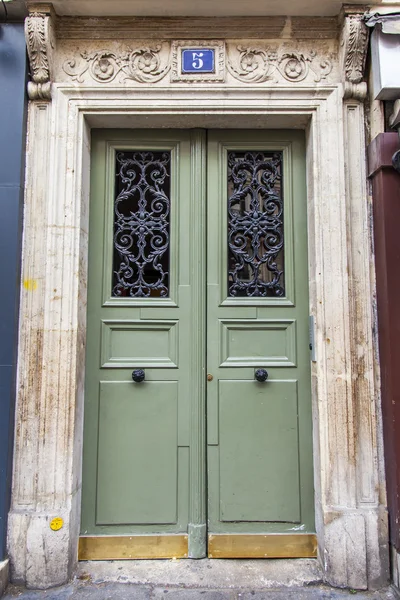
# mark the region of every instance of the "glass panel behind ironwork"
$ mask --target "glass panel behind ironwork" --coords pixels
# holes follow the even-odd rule
[[[260,151],[238,152],[228,151],[228,297],[281,297],[285,294],[284,279],[284,243],[283,208],[282,152],[266,152]]]
[[[112,297],[169,297],[170,235],[170,186],[170,173],[171,153],[166,151],[121,151],[116,154],[116,169],[114,219],[114,247]]]

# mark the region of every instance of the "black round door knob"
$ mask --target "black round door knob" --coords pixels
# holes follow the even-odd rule
[[[255,379],[259,382],[265,382],[268,378],[268,372],[264,369],[257,369],[255,372]]]
[[[142,369],[137,369],[132,372],[132,378],[134,382],[139,383],[144,381],[145,379],[145,371]]]

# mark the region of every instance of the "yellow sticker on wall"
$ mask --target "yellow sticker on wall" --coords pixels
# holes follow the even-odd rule
[[[35,279],[24,279],[23,282],[24,288],[29,291],[35,291],[37,288],[37,280]]]
[[[57,531],[61,529],[62,528],[64,523],[62,518],[58,517],[53,519],[52,520],[50,523],[50,527],[53,531]]]

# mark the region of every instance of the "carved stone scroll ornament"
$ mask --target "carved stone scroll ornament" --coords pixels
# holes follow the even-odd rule
[[[30,65],[30,73],[32,81],[28,82],[28,95],[31,100],[51,100],[51,85],[52,55],[54,47],[51,17],[43,13],[32,13],[26,18],[25,25],[25,34]]]
[[[83,64],[77,64],[75,59],[67,60],[63,65],[63,69],[66,74],[71,77],[73,81],[80,83],[84,81],[86,72],[92,79],[99,83],[108,83],[114,81],[118,75],[122,76],[123,81],[128,80],[132,80],[141,83],[154,83],[161,80],[170,70],[170,65],[168,60],[163,67],[161,55],[162,44],[151,47],[147,47],[134,50],[129,49],[119,54],[112,51],[105,50],[89,53],[85,51],[80,55],[83,60]]]
[[[307,53],[278,51],[268,48],[248,47],[238,46],[236,55],[231,50],[227,61],[228,69],[232,76],[245,83],[262,83],[269,80],[277,81],[281,77],[290,82],[302,82],[312,73],[314,82],[318,82],[327,77],[332,69],[332,62],[326,57],[321,60],[313,50]]]
[[[368,47],[369,31],[364,22],[362,14],[351,14],[344,17],[341,42],[342,50],[342,67],[344,74],[344,99],[351,98],[361,101],[365,100],[367,93],[367,84],[363,82],[365,65]]]
[[[249,83],[261,83],[266,81],[272,79],[274,56],[266,49],[238,46],[237,49],[240,55],[233,58],[228,55],[227,65],[229,72],[237,79]]]

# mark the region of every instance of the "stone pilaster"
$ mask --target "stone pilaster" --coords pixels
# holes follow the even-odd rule
[[[338,439],[342,437],[346,450],[345,468],[340,477],[333,477],[325,514],[325,563],[328,567],[327,580],[334,585],[358,588],[378,588],[387,582],[388,572],[387,523],[380,413],[380,398],[376,355],[377,351],[375,305],[375,282],[373,272],[371,203],[367,192],[364,104],[367,93],[367,85],[363,78],[368,45],[368,30],[363,21],[363,7],[346,5],[342,14],[340,63],[343,76],[343,130],[346,213],[348,292],[348,329],[350,353],[345,374],[349,383],[346,400],[341,405],[342,414],[336,425],[336,444],[342,446]]]
[[[31,80],[28,84],[29,107],[28,118],[22,275],[17,388],[16,422],[12,500],[8,528],[8,546],[12,579],[31,588],[45,588],[66,583],[75,564],[79,516],[74,516],[71,530],[71,513],[79,509],[79,490],[72,476],[74,451],[73,442],[75,398],[81,388],[75,377],[74,344],[69,344],[76,316],[62,317],[63,284],[71,284],[68,271],[63,266],[69,253],[75,254],[68,244],[73,227],[68,223],[74,216],[62,202],[62,188],[58,186],[58,173],[67,167],[54,161],[54,137],[52,128],[53,108],[51,89],[54,42],[51,6],[43,4],[30,4],[25,29],[30,65]],[[76,310],[78,297],[69,307]],[[71,277],[73,281],[79,270],[78,266]],[[69,381],[74,388],[67,392]]]

